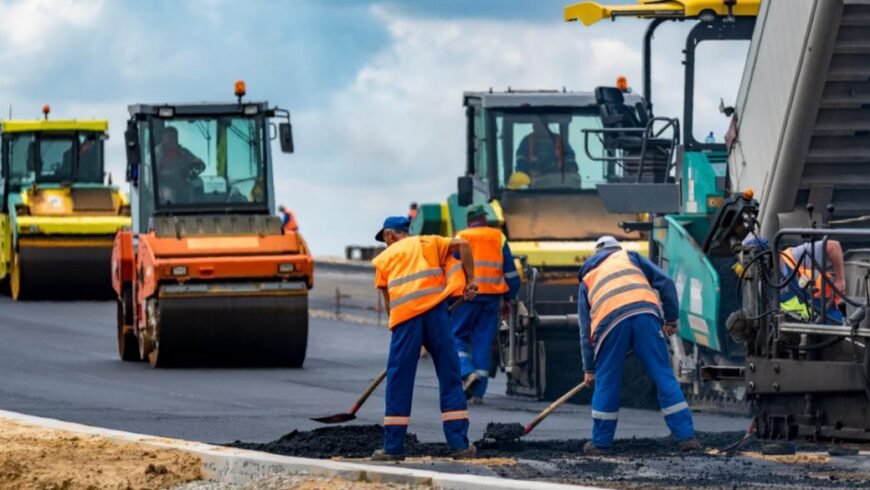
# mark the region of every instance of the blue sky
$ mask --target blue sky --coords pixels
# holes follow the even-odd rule
[[[0,6],[0,65],[13,68],[0,71],[0,113],[5,117],[11,107],[14,118],[37,117],[42,103],[51,103],[54,117],[110,118],[109,167],[118,183],[124,172],[122,134],[127,105],[134,102],[228,100],[235,79],[246,79],[250,98],[268,100],[293,112],[297,154],[275,158],[278,200],[295,210],[303,232],[316,255],[340,254],[346,244],[369,244],[384,215],[404,213],[409,201],[439,201],[455,190],[455,178],[464,170],[462,91],[495,87],[592,89],[625,74],[631,82],[640,82],[640,42],[645,23],[638,21],[603,22],[591,28],[561,22],[565,1],[365,0],[148,0],[2,0]],[[698,103],[707,109],[700,123],[716,130],[724,124],[715,111],[720,97],[733,100],[746,51],[716,48],[709,50]],[[680,26],[661,32],[656,74],[657,112],[678,115],[681,110]]]

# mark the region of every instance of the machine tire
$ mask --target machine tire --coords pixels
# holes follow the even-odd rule
[[[125,326],[133,324],[133,305],[132,290],[129,286],[125,286],[123,290],[122,297],[117,299],[117,336],[119,357],[124,361],[136,362],[141,361],[137,336],[131,332],[125,332]]]
[[[10,295],[14,301],[19,301],[27,297],[27,291],[26,284],[22,277],[20,259],[20,255],[18,251],[14,251],[11,263],[11,268],[9,282]]]

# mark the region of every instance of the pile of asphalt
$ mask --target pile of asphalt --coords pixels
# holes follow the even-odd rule
[[[383,443],[383,427],[379,425],[348,425],[319,428],[311,431],[294,431],[268,443],[233,442],[228,446],[291,456],[319,458],[330,458],[337,457],[354,458],[369,457],[373,451],[381,448]],[[517,439],[513,440],[498,440],[485,438],[475,442],[481,458],[510,457],[532,460],[549,461],[554,458],[577,455],[582,455],[583,439],[542,441]],[[634,438],[618,440],[614,448],[614,455],[633,455],[662,456],[677,453],[676,443],[671,438]],[[409,456],[444,456],[449,451],[444,443],[421,443],[414,434],[407,434],[404,447]],[[723,448],[740,439],[744,435],[739,432],[699,433],[698,437],[705,447]]]
[[[671,438],[637,438],[617,440],[612,453],[604,457],[585,457],[581,451],[585,440],[526,440],[521,439],[506,441],[483,439],[475,442],[480,460],[477,464],[486,465],[486,458],[513,458],[516,464],[493,464],[488,467],[492,472],[505,478],[548,481],[642,489],[663,488],[679,489],[696,488],[732,489],[737,488],[788,488],[801,489],[862,487],[870,483],[870,473],[833,462],[804,462],[790,463],[752,457],[705,453],[686,455],[679,452],[676,444]],[[378,425],[350,425],[320,428],[312,431],[294,431],[268,443],[249,443],[237,441],[228,446],[292,456],[319,458],[366,458],[375,450],[382,447],[384,429]],[[447,446],[441,443],[421,443],[413,433],[406,437],[406,452],[409,457],[442,457],[447,455]],[[707,449],[724,449],[744,437],[740,432],[698,433],[698,438]],[[750,439],[739,449],[760,453],[766,444]],[[462,463],[450,463],[442,466],[433,461],[433,469],[444,471],[462,471]],[[821,446],[803,445],[796,448],[799,452],[824,450]],[[410,460],[409,465],[420,465]]]

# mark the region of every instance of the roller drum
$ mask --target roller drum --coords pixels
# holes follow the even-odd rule
[[[111,260],[112,250],[110,242],[107,246],[38,246],[20,245],[17,254],[19,273],[18,299],[36,299],[62,297],[81,299],[106,299],[112,297],[111,274]]]
[[[294,295],[166,297],[158,300],[156,325],[158,330],[156,347],[152,362],[155,367],[182,366],[216,366],[231,365],[301,367],[304,361],[307,347],[308,327],[307,294]]]

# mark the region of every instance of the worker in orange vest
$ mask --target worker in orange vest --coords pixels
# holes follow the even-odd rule
[[[414,220],[418,212],[418,206],[417,202],[412,202],[411,204],[410,202],[408,217],[410,221]]]
[[[297,232],[299,229],[294,213],[283,205],[279,205],[278,209],[281,216],[282,223],[282,227],[284,231],[288,231]]]
[[[460,360],[465,392],[470,404],[481,404],[487,388],[492,352],[492,346],[498,327],[502,301],[516,297],[520,285],[519,276],[506,238],[500,229],[488,226],[486,207],[479,204],[468,207],[467,214],[468,228],[457,233],[456,237],[469,242],[474,259],[474,276],[479,288],[477,297],[457,307],[451,316],[456,347]]]
[[[473,457],[477,449],[467,440],[468,420],[467,402],[463,392],[459,361],[450,331],[450,319],[445,300],[458,292],[468,300],[474,299],[478,288],[475,284],[472,252],[466,241],[436,236],[409,236],[410,222],[406,216],[388,217],[375,238],[387,244],[387,248],[372,261],[375,267],[375,284],[382,292],[391,330],[391,340],[387,365],[385,418],[384,423],[384,447],[373,454],[372,459],[378,461],[398,461],[404,459],[404,441],[409,422],[414,382],[421,346],[425,346],[434,362],[439,381],[443,428],[451,456],[458,459]],[[451,276],[464,274],[466,281],[456,281]],[[454,253],[459,253],[461,265],[452,258]]]
[[[633,350],[657,388],[659,405],[666,422],[682,451],[695,451],[701,448],[695,437],[692,416],[671,366],[666,337],[676,333],[679,316],[678,299],[674,283],[659,267],[635,252],[625,252],[615,238],[606,235],[596,242],[596,253],[585,262],[579,274],[578,312],[585,384],[594,386],[592,401],[592,439],[584,447],[584,453],[593,455],[606,453],[612,446],[619,413],[620,390],[624,362],[629,350]]]

